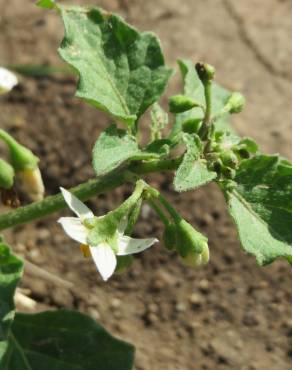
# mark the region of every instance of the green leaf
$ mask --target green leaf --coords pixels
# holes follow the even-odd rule
[[[15,290],[18,283],[22,275],[23,269],[23,264],[21,260],[16,257],[11,253],[8,245],[6,245],[1,239],[0,244],[0,343],[6,339],[12,322],[14,317],[14,303],[13,299]]]
[[[198,76],[194,65],[191,61],[187,60],[179,60],[178,62],[183,79],[184,87],[184,94],[190,98],[196,101],[200,104],[204,106],[205,104],[204,89],[201,81]],[[214,82],[212,85],[212,115],[216,115],[221,111],[229,97],[231,96],[231,93]],[[174,135],[181,130],[182,123],[190,119],[195,120],[202,120],[204,115],[203,111],[200,107],[196,107],[186,112],[182,113],[176,115],[176,119],[172,135]],[[229,125],[229,114],[225,114],[224,116],[219,119],[216,123],[216,130],[232,131]]]
[[[59,6],[65,28],[65,35],[59,50],[61,57],[79,72],[80,78],[76,95],[99,109],[108,113],[130,126],[144,113],[146,109],[158,99],[164,90],[172,73],[171,69],[165,67],[164,60],[159,41],[153,33],[140,33],[134,28],[125,23],[123,19],[116,15],[111,14],[94,7],[73,7]]]
[[[225,192],[228,202],[230,212],[237,226],[240,239],[244,250],[254,255],[260,265],[271,263],[278,257],[283,257],[289,260],[292,256],[292,164],[276,155],[271,156],[265,155],[258,155],[250,159],[244,160],[237,171],[234,185],[229,190],[225,187]]]
[[[77,312],[63,310],[46,312],[39,314],[29,315],[14,313],[14,295],[17,284],[22,275],[23,263],[11,253],[9,247],[0,240],[0,370],[43,370],[131,370],[133,365],[134,348],[129,344],[114,338],[92,319]]]
[[[134,137],[128,134],[125,130],[119,129],[113,124],[100,135],[93,148],[93,165],[96,175],[99,176],[107,174],[124,163],[132,160],[155,159],[159,158],[161,154],[155,152],[153,147],[153,152],[150,152],[148,148],[143,152],[139,147]]]
[[[38,0],[36,3],[36,5],[42,8],[51,9],[55,8],[58,5],[56,5],[54,0]]]
[[[187,147],[187,151],[183,158],[183,160],[178,169],[175,175],[174,184],[175,190],[180,192],[189,190],[194,189],[203,185],[211,181],[217,177],[216,172],[211,171],[208,169],[206,160],[200,158],[203,148],[200,139],[197,135],[191,135],[185,134],[184,139],[186,142]]]
[[[13,323],[9,356],[3,369],[12,370],[95,370],[131,370],[133,365],[134,348],[129,344],[114,338],[92,319],[80,313],[66,310],[61,310],[57,311],[51,311],[33,315],[21,314],[17,314]]]

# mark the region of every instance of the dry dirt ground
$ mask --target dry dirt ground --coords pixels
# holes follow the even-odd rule
[[[6,234],[16,251],[30,261],[74,283],[75,287],[71,290],[58,287],[44,279],[35,279],[31,273],[26,274],[22,285],[41,306],[76,308],[90,314],[116,335],[135,344],[137,348],[135,370],[288,370],[292,368],[292,316],[291,268],[283,260],[264,268],[257,267],[253,258],[246,256],[240,251],[235,230],[227,214],[222,196],[214,186],[208,186],[201,190],[178,195],[172,190],[171,176],[160,174],[148,180],[160,187],[187,219],[209,236],[212,256],[210,264],[204,269],[196,271],[183,267],[177,256],[169,253],[160,245],[138,256],[132,269],[124,275],[115,277],[106,284],[102,282],[90,261],[83,259],[75,243],[67,238],[56,223],[57,215],[30,225],[18,227]],[[115,0],[101,1],[91,0],[92,3],[120,13],[141,30],[153,30],[160,36],[168,63],[174,66],[177,57],[205,60],[217,67],[217,79],[231,89],[243,91],[247,99],[247,106],[244,112],[235,119],[234,125],[241,134],[253,136],[268,153],[280,152],[291,160],[292,124],[292,0]],[[91,148],[97,136],[109,121],[94,109],[73,98],[75,84],[72,79],[61,77],[40,79],[22,78],[20,86],[9,96],[1,99],[1,124],[39,155],[48,195],[57,192],[59,185],[70,187],[93,175],[90,163]],[[0,0],[0,63],[60,63],[56,50],[63,33],[61,22],[54,13],[37,9],[32,1]],[[90,206],[101,214],[118,204],[129,192],[124,188],[89,202]],[[162,228],[155,216],[150,212],[137,226],[137,235],[160,235]],[[179,80],[177,76],[169,89],[173,92],[178,86]],[[72,0],[75,4],[85,2]]]

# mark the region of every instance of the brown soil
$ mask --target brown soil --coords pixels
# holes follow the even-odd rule
[[[114,334],[135,344],[137,348],[135,370],[288,370],[292,368],[292,316],[291,269],[283,260],[264,268],[257,267],[254,259],[241,253],[234,226],[227,214],[222,194],[213,186],[179,195],[172,190],[170,175],[160,174],[149,178],[153,185],[159,186],[188,220],[209,236],[212,256],[210,264],[204,269],[194,270],[184,267],[177,256],[168,252],[160,245],[138,256],[133,267],[124,275],[116,276],[106,284],[102,282],[90,261],[83,259],[75,243],[66,237],[56,222],[59,214],[5,233],[17,252],[28,260],[76,284],[71,291],[26,273],[22,285],[41,307],[61,307],[74,308],[90,314]],[[153,30],[160,35],[169,64],[174,65],[177,57],[205,60],[216,66],[218,79],[231,89],[243,91],[247,98],[247,108],[235,121],[236,128],[241,134],[253,136],[266,152],[279,152],[292,160],[291,142],[292,138],[292,41],[292,2],[288,0],[243,1],[221,0],[120,0],[94,1],[90,2],[120,13],[142,30]],[[56,193],[60,185],[70,187],[93,175],[90,163],[91,148],[100,131],[109,123],[108,118],[73,97],[75,86],[74,80],[62,77],[36,79],[22,77],[20,86],[9,96],[1,98],[1,124],[39,155],[48,194]],[[0,0],[0,37],[1,63],[60,63],[56,50],[63,33],[61,22],[55,14],[37,9],[32,1]],[[128,189],[123,188],[88,203],[100,215],[118,204],[128,195]],[[151,212],[138,223],[136,234],[142,236],[161,234],[162,226]],[[171,92],[178,87],[178,76],[170,87]]]

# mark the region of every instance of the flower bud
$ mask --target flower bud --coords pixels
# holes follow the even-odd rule
[[[199,232],[194,229],[189,223],[182,219],[176,224],[177,240],[177,249],[182,257],[186,257],[190,253],[194,253],[198,254],[202,253],[204,248],[207,241],[207,238]]]
[[[195,268],[207,264],[209,260],[209,250],[207,242],[205,242],[202,253],[199,254],[194,252],[189,252],[186,257],[183,258],[183,263],[188,266]]]
[[[229,112],[232,114],[236,113],[240,113],[243,109],[245,104],[245,100],[244,96],[240,93],[238,92],[233,92],[227,102],[227,106],[229,107]]]
[[[223,167],[222,170],[222,174],[228,179],[234,179],[236,176],[236,172],[233,168],[227,167]]]
[[[20,181],[21,187],[23,191],[27,194],[32,201],[39,201],[43,199],[45,191],[44,185],[42,179],[41,173],[38,167],[32,169],[29,168],[24,170],[17,173],[17,176]]]
[[[200,119],[190,118],[182,123],[182,128],[184,132],[192,134],[193,133],[198,133],[202,125],[202,120]]]
[[[181,113],[189,110],[195,107],[198,107],[200,104],[194,100],[186,96],[182,95],[174,95],[176,96],[172,96],[169,100],[169,108],[170,112],[175,113]]]
[[[215,68],[212,66],[206,63],[198,62],[195,67],[198,75],[200,79],[203,83],[213,80],[215,75]]]
[[[0,188],[5,189],[9,189],[13,186],[14,178],[14,170],[12,166],[5,161],[1,159],[0,160]]]
[[[6,69],[2,67],[0,67],[0,94],[3,94],[8,92],[18,83],[17,78],[13,73]]]
[[[31,150],[20,144],[10,135],[6,132],[0,129],[0,138],[8,145],[10,153],[10,157],[11,163],[21,184],[23,191],[34,201],[38,201],[43,199],[44,193],[44,187],[40,171],[37,164],[39,160],[38,157],[33,154]]]
[[[220,155],[220,159],[221,159],[224,165],[229,167],[234,168],[238,165],[238,158],[236,154],[231,150],[226,150],[228,151],[223,151]]]
[[[117,258],[117,265],[115,271],[115,273],[119,274],[125,272],[132,264],[134,260],[133,256],[131,255],[127,255],[123,256],[116,256]]]
[[[163,234],[163,239],[165,247],[169,250],[171,250],[175,249],[177,244],[177,240],[176,225],[171,223],[166,226]]]

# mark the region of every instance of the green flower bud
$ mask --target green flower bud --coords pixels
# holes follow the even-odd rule
[[[214,67],[210,65],[205,63],[200,62],[196,64],[196,70],[198,75],[200,79],[203,83],[213,80],[215,75],[215,69]]]
[[[238,158],[236,154],[231,150],[227,150],[229,151],[225,151],[220,154],[220,158],[225,166],[229,167],[234,168],[238,165]]]
[[[194,229],[189,223],[182,219],[176,224],[177,240],[177,249],[182,257],[186,257],[190,253],[194,253],[198,254],[202,253],[204,248],[207,241],[207,238],[199,232]]]
[[[228,179],[234,179],[236,176],[236,172],[233,168],[227,167],[223,167],[222,170],[222,174]]]
[[[38,167],[38,163],[39,159],[32,152],[32,151],[17,142],[13,137],[3,130],[0,130],[0,137],[7,145],[9,149],[10,153],[10,157],[11,163],[13,167],[20,182],[23,191],[34,201],[39,201],[43,199],[45,189],[43,183],[40,171]]]
[[[244,149],[248,151],[249,153],[253,153],[253,154],[257,153],[259,148],[258,147],[257,143],[253,140],[249,138],[243,138],[240,142],[238,148],[240,149]]]
[[[132,264],[134,260],[133,256],[131,255],[127,255],[123,256],[116,256],[117,260],[117,265],[115,271],[115,273],[120,274],[126,271]]]
[[[240,93],[238,92],[233,92],[227,102],[227,104],[229,108],[229,112],[232,114],[236,113],[240,113],[243,109],[245,104],[245,100],[244,96]]]
[[[192,134],[193,133],[198,133],[202,125],[202,120],[200,119],[190,118],[182,123],[182,128],[184,132]]]
[[[177,240],[176,225],[171,223],[166,226],[163,234],[163,239],[165,247],[169,250],[171,250],[175,249],[177,244]]]
[[[221,173],[223,166],[223,165],[222,161],[219,159],[217,160],[213,163],[213,168],[216,173],[219,174]]]
[[[9,189],[13,186],[14,178],[14,170],[12,166],[5,161],[1,159],[0,160],[0,188],[5,189]]]
[[[32,152],[32,151],[17,142],[13,137],[3,130],[0,130],[0,137],[9,147],[11,163],[14,168],[16,172],[23,171],[29,169],[33,169],[37,168],[37,164],[39,160]]]
[[[250,156],[249,150],[248,152],[246,149],[238,149],[237,152],[240,157],[244,159],[246,159],[250,158],[251,154]]]
[[[192,252],[188,253],[186,257],[183,258],[183,263],[188,266],[195,268],[200,266],[205,265],[209,262],[209,250],[207,241],[203,247],[203,249],[202,253],[198,254],[194,252]]]
[[[189,110],[195,107],[198,107],[200,104],[194,100],[186,96],[182,95],[174,95],[176,96],[172,96],[169,100],[169,108],[170,112],[175,113],[181,113]]]

